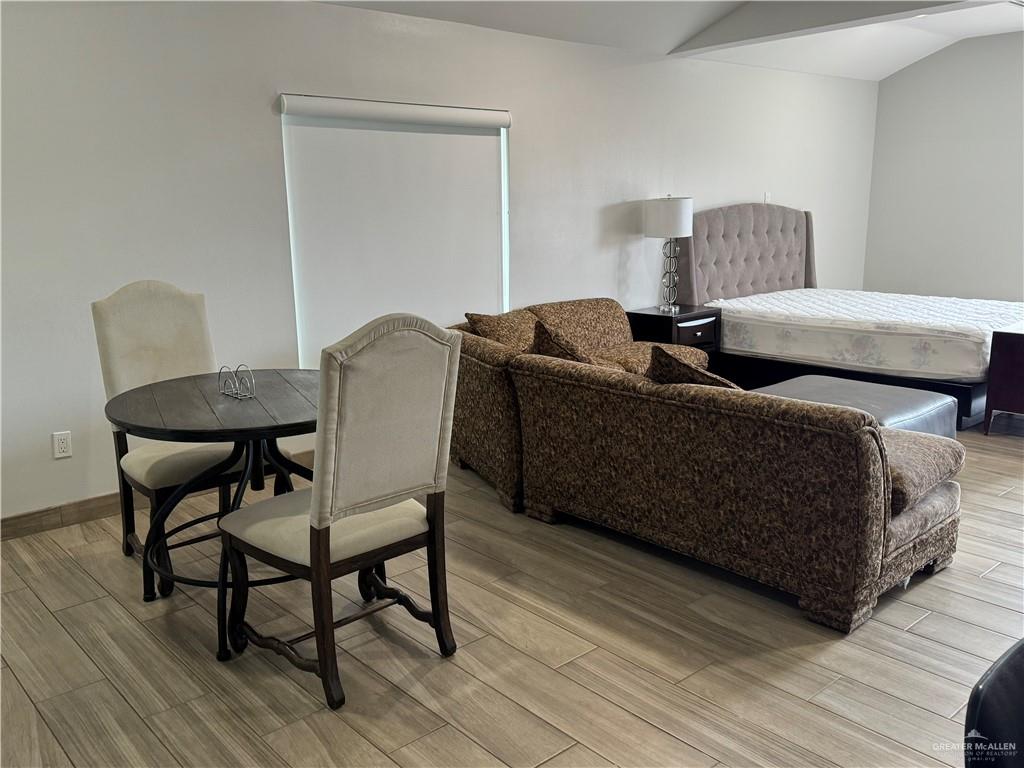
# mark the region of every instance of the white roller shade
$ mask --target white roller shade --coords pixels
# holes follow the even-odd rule
[[[282,115],[412,125],[499,129],[511,127],[511,117],[507,111],[353,99],[286,94],[279,96]]]
[[[318,367],[320,349],[340,339],[374,317],[389,312],[412,312],[443,326],[461,322],[466,311],[501,312],[507,300],[507,243],[504,232],[507,191],[504,149],[508,112],[289,95],[281,96],[284,147],[300,362],[303,367]]]

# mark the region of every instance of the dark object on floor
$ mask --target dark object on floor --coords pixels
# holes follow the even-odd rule
[[[812,402],[845,406],[860,409],[873,415],[881,426],[926,433],[952,438],[956,436],[957,402],[952,396],[933,392],[826,376],[808,375],[753,390],[764,393]]]
[[[1020,768],[1024,763],[1024,669],[1024,640],[1019,640],[990,667],[973,688],[967,707],[965,726],[965,767],[981,766],[988,768]]]
[[[984,431],[988,434],[994,412],[999,411],[1018,413],[1024,413],[1024,334],[998,331],[993,333],[989,373],[989,387],[984,420]]]

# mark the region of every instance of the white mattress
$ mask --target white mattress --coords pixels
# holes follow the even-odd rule
[[[862,370],[909,377],[980,382],[986,378],[992,334],[994,330],[1024,331],[1024,304],[1016,302],[919,296],[833,289],[797,289],[708,302],[722,309],[721,350],[733,354],[771,358],[852,370]]]

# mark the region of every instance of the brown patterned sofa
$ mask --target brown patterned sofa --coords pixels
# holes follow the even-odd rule
[[[505,506],[517,512],[522,510],[522,444],[518,401],[508,370],[509,364],[519,355],[536,353],[558,358],[586,361],[617,370],[645,374],[651,363],[653,343],[633,341],[626,312],[616,300],[605,298],[594,298],[534,305],[496,316],[467,314],[469,321],[452,327],[463,334],[460,368],[451,439],[451,457],[458,464],[469,467],[494,487]],[[701,368],[707,368],[708,358],[702,350],[663,344],[673,355]]]
[[[716,386],[682,384],[662,385],[630,373],[535,355],[518,355],[508,365],[518,398],[522,440],[523,501],[527,514],[549,520],[561,513],[583,518],[735,572],[796,595],[811,619],[848,633],[869,617],[879,595],[919,570],[944,568],[954,554],[959,518],[960,488],[952,479],[965,461],[962,445],[947,438],[879,427],[873,416],[852,408],[819,404]]]
[[[450,447],[451,458],[458,465],[471,468],[481,477],[492,485],[505,506],[516,512],[522,511],[521,461],[522,455],[518,405],[507,365],[522,352],[497,342],[474,334],[467,322],[452,327],[463,335]]]

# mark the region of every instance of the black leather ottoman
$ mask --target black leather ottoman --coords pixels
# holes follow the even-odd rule
[[[869,412],[883,426],[955,438],[956,432],[957,401],[951,396],[927,391],[825,376],[809,375],[753,390],[772,395],[819,403],[847,406]]]

